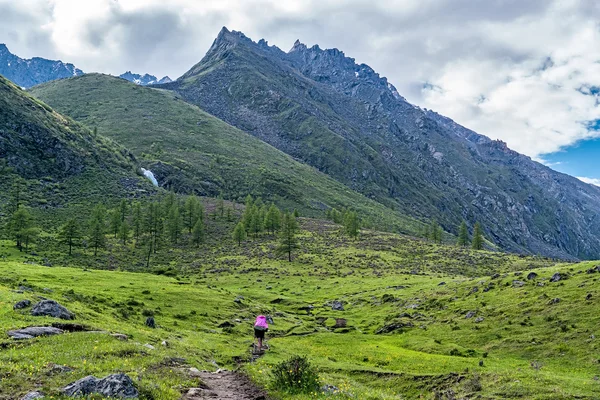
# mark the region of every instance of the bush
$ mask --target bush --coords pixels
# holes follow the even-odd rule
[[[319,379],[317,370],[312,366],[306,357],[298,356],[292,356],[291,358],[276,365],[273,369],[273,385],[276,390],[280,390],[292,393],[308,393],[319,390]]]

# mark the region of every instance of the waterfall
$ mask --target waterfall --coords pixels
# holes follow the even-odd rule
[[[153,185],[158,187],[159,186],[157,180],[154,175],[152,171],[142,168],[141,169],[141,170],[145,177],[149,179],[152,183]]]

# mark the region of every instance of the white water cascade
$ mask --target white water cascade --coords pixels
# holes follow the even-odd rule
[[[141,168],[141,170],[145,177],[149,179],[153,184],[153,185],[157,187],[159,186],[157,180],[154,175],[152,171]]]

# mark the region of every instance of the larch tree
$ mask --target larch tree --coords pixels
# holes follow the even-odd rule
[[[233,240],[237,242],[239,247],[240,245],[241,247],[241,242],[246,240],[247,235],[246,233],[246,229],[243,223],[243,222],[240,221],[235,227],[233,232],[232,234]]]
[[[467,226],[465,221],[463,220],[460,225],[459,228],[457,244],[458,246],[465,247],[469,245],[469,240]]]
[[[79,245],[82,233],[79,227],[79,224],[76,218],[71,218],[61,227],[57,236],[60,243],[68,246],[68,255],[71,256],[72,254],[72,248]]]
[[[474,227],[472,243],[472,248],[475,250],[482,250],[483,248],[484,242],[483,233],[480,225],[478,221]]]
[[[279,243],[276,249],[276,254],[281,255],[286,254],[290,263],[292,260],[292,253],[299,248],[298,240],[297,236],[299,229],[298,223],[294,215],[286,212],[283,216],[282,221],[282,225],[280,233]]]

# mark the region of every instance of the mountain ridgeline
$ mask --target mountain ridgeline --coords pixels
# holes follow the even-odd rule
[[[254,42],[241,33],[224,28],[202,60],[177,80],[159,87],[174,91],[191,103],[329,175],[345,185],[390,208],[421,219],[436,218],[447,231],[456,233],[461,220],[467,220],[472,230],[475,221],[480,221],[488,238],[506,250],[570,258],[596,258],[600,256],[600,222],[596,217],[600,209],[600,189],[550,169],[508,148],[505,143],[477,134],[438,114],[409,104],[388,81],[364,64],[359,65],[336,49],[322,50],[318,46],[308,47],[297,41],[288,53],[263,41]]]
[[[84,72],[77,68],[73,64],[36,57],[29,59],[23,59],[11,53],[5,45],[0,43],[0,74],[20,87],[28,88],[48,81],[64,78],[82,75]]]

